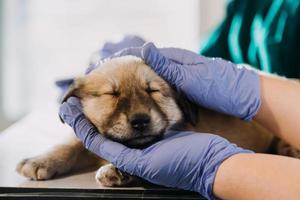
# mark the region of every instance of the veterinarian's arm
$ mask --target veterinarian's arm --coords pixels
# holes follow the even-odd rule
[[[261,107],[259,111],[255,117],[256,120],[274,133],[279,137],[283,139],[292,145],[300,149],[300,82],[271,76],[261,75],[261,90],[262,102]]]
[[[266,199],[271,200],[294,199],[299,199],[300,195],[300,160],[298,159],[281,156],[265,154],[237,154],[239,155],[234,155],[223,162],[217,172],[214,184],[214,194],[223,199],[256,200]]]

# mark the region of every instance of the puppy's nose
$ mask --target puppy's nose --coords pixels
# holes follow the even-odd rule
[[[141,132],[145,130],[148,126],[150,122],[150,116],[147,114],[141,113],[137,113],[139,114],[134,114],[130,119],[130,121],[132,128],[136,130]]]

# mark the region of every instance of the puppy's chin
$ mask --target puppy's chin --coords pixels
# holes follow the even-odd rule
[[[123,142],[123,144],[124,144],[129,147],[134,148],[142,149],[147,147],[160,140],[164,137],[163,136],[161,133],[160,135],[152,136],[154,135],[148,136],[144,136],[136,138],[133,138],[129,140]]]
[[[106,132],[103,132],[105,137],[106,137],[116,142],[118,142],[132,148],[142,149],[147,147],[163,139],[166,130],[182,130],[183,127],[185,127],[185,124],[182,120],[176,123],[175,123],[168,127],[165,127],[157,131],[155,135],[153,131],[152,134],[150,134],[140,135],[138,134],[133,132],[128,135],[132,135],[131,136],[126,138],[120,138],[116,136],[119,135],[121,134],[115,134],[111,131],[108,131],[111,133]]]
[[[162,131],[156,135],[143,135],[134,137],[127,139],[121,139],[116,137],[112,135],[107,134],[103,134],[106,135],[104,136],[116,142],[118,142],[127,146],[131,148],[134,148],[141,149],[145,148],[162,139],[163,139],[163,131]]]

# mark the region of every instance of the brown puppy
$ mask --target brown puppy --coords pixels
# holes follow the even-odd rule
[[[239,119],[211,111],[203,108],[197,107],[178,95],[169,85],[138,58],[130,56],[126,56],[105,61],[101,66],[87,75],[77,79],[66,94],[65,99],[71,96],[76,96],[80,98],[83,106],[83,110],[85,114],[96,127],[100,133],[111,139],[122,143],[128,146],[138,148],[142,148],[162,138],[167,129],[193,130],[199,132],[204,132],[217,134],[222,136],[242,147],[250,149],[257,152],[267,152],[270,148],[273,138],[272,134],[255,122],[245,122]],[[118,170],[110,164],[104,165],[105,162],[86,150],[77,139],[68,144],[59,146],[47,154],[33,158],[24,160],[18,165],[17,170],[20,174],[35,180],[48,179],[58,174],[62,174],[74,169],[90,166],[102,166],[98,171],[96,175],[96,179],[105,186],[122,186],[130,184],[136,179]],[[275,148],[276,151],[284,155],[296,156],[297,151],[288,145],[284,145],[283,141],[276,144],[280,149]]]

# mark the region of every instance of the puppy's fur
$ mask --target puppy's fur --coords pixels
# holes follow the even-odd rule
[[[274,138],[271,133],[255,122],[248,122],[193,105],[183,97],[178,95],[167,83],[138,58],[129,56],[112,59],[102,63],[100,67],[83,77],[77,79],[66,94],[65,99],[71,96],[76,96],[80,98],[83,106],[83,111],[88,118],[102,134],[111,139],[122,143],[128,146],[138,148],[142,148],[149,145],[158,140],[162,139],[167,129],[193,130],[198,132],[211,133],[217,134],[244,148],[250,149],[256,152],[267,152],[271,149],[276,153],[297,157],[299,152],[283,142],[278,140],[274,143]],[[53,176],[65,173],[75,169],[84,168],[90,166],[101,166],[96,175],[96,180],[106,186],[125,186],[137,181],[138,179],[120,171],[113,166],[84,149],[80,142],[76,138],[68,144],[58,146],[47,154],[32,158],[23,160],[17,167],[17,171],[21,174],[29,178],[36,180],[40,180],[52,178]]]

